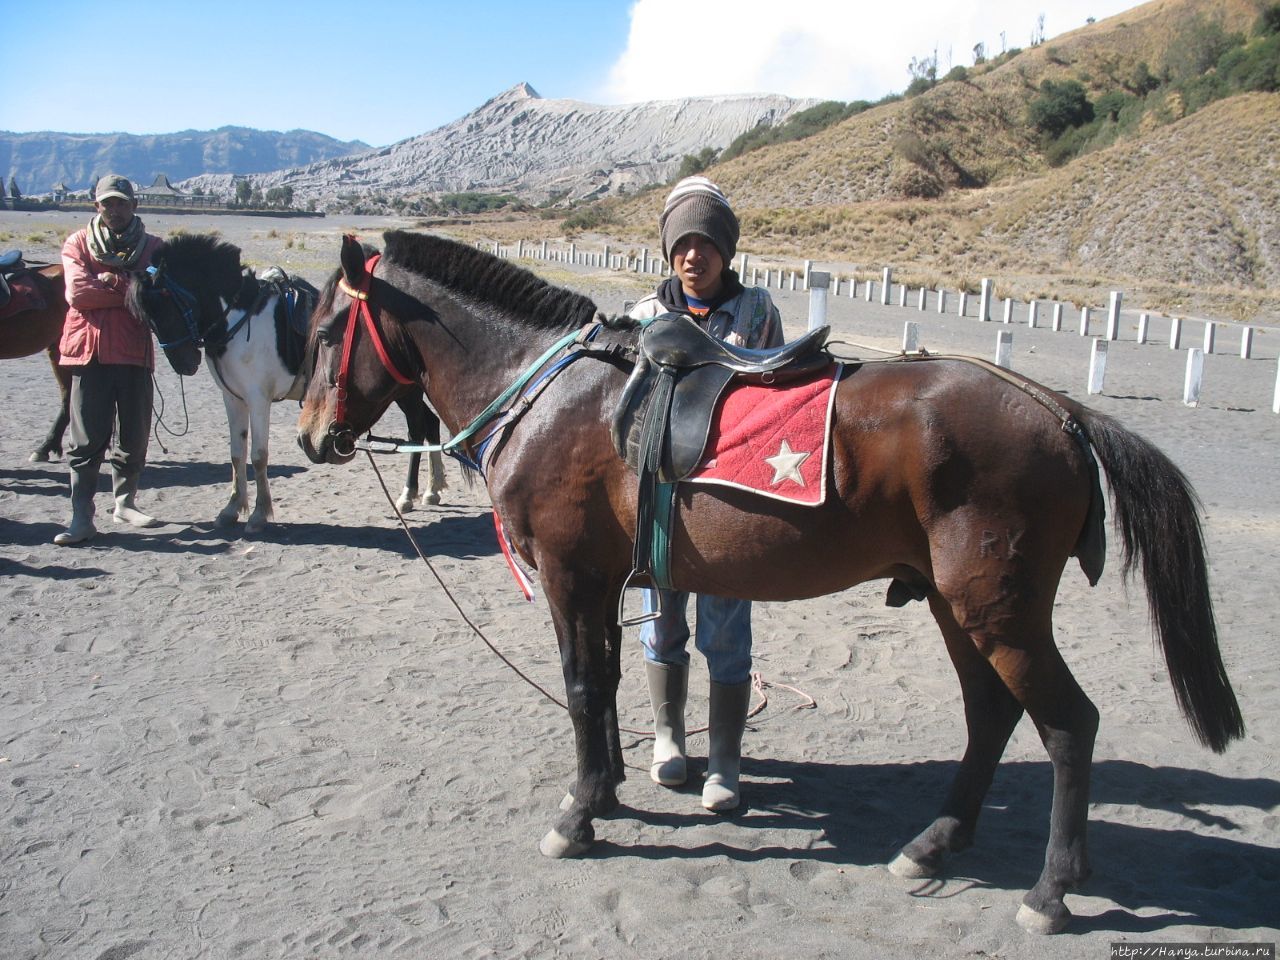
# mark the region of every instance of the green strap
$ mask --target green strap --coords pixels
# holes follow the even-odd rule
[[[672,590],[670,562],[671,527],[674,514],[676,483],[659,482],[655,485],[653,527],[651,546],[651,575],[656,588]]]
[[[500,395],[495,399],[465,428],[457,435],[438,448],[441,452],[449,452],[467,440],[490,421],[541,369],[554,355],[575,341],[580,335],[582,331],[573,331],[563,337],[554,344],[530,367]]]

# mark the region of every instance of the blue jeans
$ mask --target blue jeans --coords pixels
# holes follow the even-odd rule
[[[722,685],[738,684],[750,679],[752,633],[750,601],[699,594],[696,598],[696,648],[706,657],[711,680]],[[686,614],[689,592],[662,591],[662,616],[641,625],[640,637],[646,659],[653,662],[684,666],[690,662],[686,647],[690,635]],[[653,612],[656,608],[656,590],[642,590],[644,612]]]

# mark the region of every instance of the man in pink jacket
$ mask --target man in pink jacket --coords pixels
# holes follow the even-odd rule
[[[152,417],[154,353],[151,331],[125,307],[125,295],[133,276],[146,268],[161,239],[148,235],[136,214],[137,203],[130,179],[112,173],[99,179],[95,192],[97,214],[86,228],[71,235],[63,245],[62,256],[69,307],[59,347],[63,364],[73,369],[70,408],[71,447],[68,453],[73,518],[67,530],[54,536],[54,543],[64,546],[82,543],[95,535],[94,500],[100,466],[110,446],[116,521],[142,527],[154,526],[158,522],[137,509],[135,499],[148,445]]]

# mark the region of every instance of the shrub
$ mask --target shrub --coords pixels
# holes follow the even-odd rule
[[[1049,137],[1057,137],[1070,128],[1079,126],[1093,119],[1093,108],[1087,98],[1084,87],[1074,79],[1058,83],[1047,79],[1041,83],[1041,95],[1031,102],[1028,109],[1028,119],[1032,126],[1041,133]]]

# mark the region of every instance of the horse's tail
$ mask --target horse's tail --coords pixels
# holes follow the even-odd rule
[[[1186,477],[1166,455],[1111,417],[1082,409],[1079,414],[1111,486],[1116,525],[1123,540],[1123,575],[1128,578],[1139,565],[1146,585],[1149,609],[1179,707],[1200,741],[1216,752],[1223,752],[1230,741],[1244,736],[1244,722],[1220,655],[1212,602],[1209,591],[1207,562],[1199,515],[1200,502]]]

